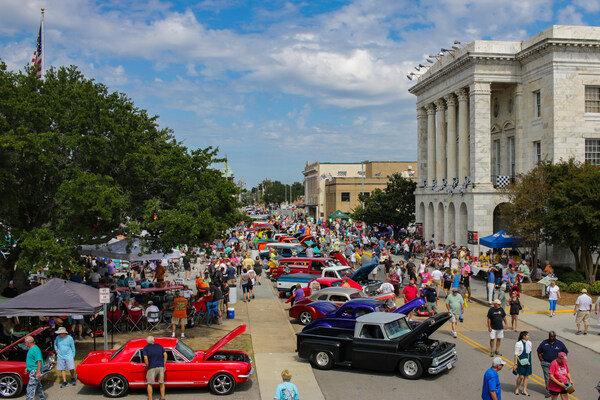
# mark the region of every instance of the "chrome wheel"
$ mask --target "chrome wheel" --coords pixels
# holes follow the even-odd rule
[[[403,367],[405,374],[409,376],[413,376],[417,373],[419,368],[415,361],[411,360],[405,362]]]
[[[313,354],[312,362],[313,366],[319,369],[326,370],[332,368],[334,363],[333,356],[330,352],[326,351],[318,351]]]
[[[211,378],[210,384],[210,388],[213,393],[219,395],[223,395],[230,394],[234,390],[236,382],[232,376],[228,374],[224,373],[220,373]]]
[[[22,384],[20,379],[14,375],[4,375],[0,377],[0,396],[7,398],[15,397],[20,394],[22,388]]]
[[[128,389],[128,383],[125,378],[119,375],[110,375],[104,379],[101,386],[104,394],[108,397],[114,398],[124,396]]]
[[[312,315],[308,311],[304,311],[300,314],[299,319],[302,325],[308,325],[313,319]]]
[[[401,361],[399,367],[399,371],[402,376],[407,379],[412,379],[410,380],[418,379],[423,373],[423,368],[421,364],[418,360],[412,359],[406,359]]]

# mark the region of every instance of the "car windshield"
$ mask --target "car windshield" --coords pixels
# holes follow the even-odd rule
[[[326,265],[324,266],[329,267],[339,267],[343,265],[336,260],[326,260],[325,263]],[[338,271],[340,272],[341,275],[342,273],[342,271]]]
[[[175,346],[175,350],[182,354],[186,359],[190,361],[194,359],[195,357],[196,352],[184,343],[182,341],[178,341],[177,345]]]
[[[411,331],[411,330],[405,318],[402,318],[395,321],[385,324],[384,327],[387,334],[388,338],[392,339],[397,338]]]
[[[116,352],[114,352],[110,359],[111,360],[112,360],[121,352],[122,352],[125,347],[125,345],[121,346]]]
[[[362,298],[367,296],[362,292],[358,291],[358,292],[350,294],[350,298],[353,299]]]

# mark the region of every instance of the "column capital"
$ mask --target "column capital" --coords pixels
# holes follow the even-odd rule
[[[491,83],[489,82],[475,82],[470,85],[470,95],[491,95]]]
[[[444,100],[445,100],[448,107],[448,108],[456,106],[456,96],[455,98],[454,94],[449,94],[444,96]]]
[[[464,102],[468,101],[468,93],[466,89],[465,88],[462,88],[457,90],[456,89],[455,93],[457,97],[459,102]]]
[[[440,112],[445,110],[446,106],[445,101],[442,99],[438,99],[434,101],[434,102],[436,109],[436,111]]]
[[[429,103],[424,107],[428,115],[434,115],[436,111],[435,107],[433,103]]]

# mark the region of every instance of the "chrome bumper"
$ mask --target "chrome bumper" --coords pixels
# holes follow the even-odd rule
[[[253,365],[250,371],[247,375],[238,375],[238,378],[242,379],[246,379],[250,377],[253,373],[254,372],[254,368]]]
[[[428,369],[428,373],[431,374],[437,374],[447,369],[451,369],[454,364],[457,360],[457,358],[456,354],[450,358],[445,361],[441,364],[435,367],[431,367]]]

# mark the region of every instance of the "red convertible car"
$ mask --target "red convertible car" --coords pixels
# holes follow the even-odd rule
[[[26,336],[24,336],[0,350],[0,397],[9,398],[17,397],[21,394],[23,387],[29,383],[29,376],[26,372],[25,362],[28,349],[25,346],[23,342]],[[42,354],[44,359],[42,377],[46,376],[54,367],[55,363],[55,356],[52,351],[44,350],[48,347],[40,342],[42,337],[47,338],[43,335],[48,327],[42,327],[28,334],[33,336],[37,344],[42,350]]]
[[[155,338],[155,343],[161,344],[167,352],[167,362],[165,372],[165,387],[199,387],[208,386],[213,394],[224,395],[232,393],[237,385],[246,381],[253,372],[252,361],[246,353],[239,351],[231,351],[219,350],[227,343],[246,330],[246,325],[241,325],[230,332],[207,350],[193,350],[178,338]],[[146,386],[146,370],[141,351],[146,344],[146,339],[132,339],[117,350],[91,352],[77,367],[76,371],[78,379],[85,385],[100,386],[105,396],[113,398],[124,396],[130,387],[135,388],[141,388]]]

